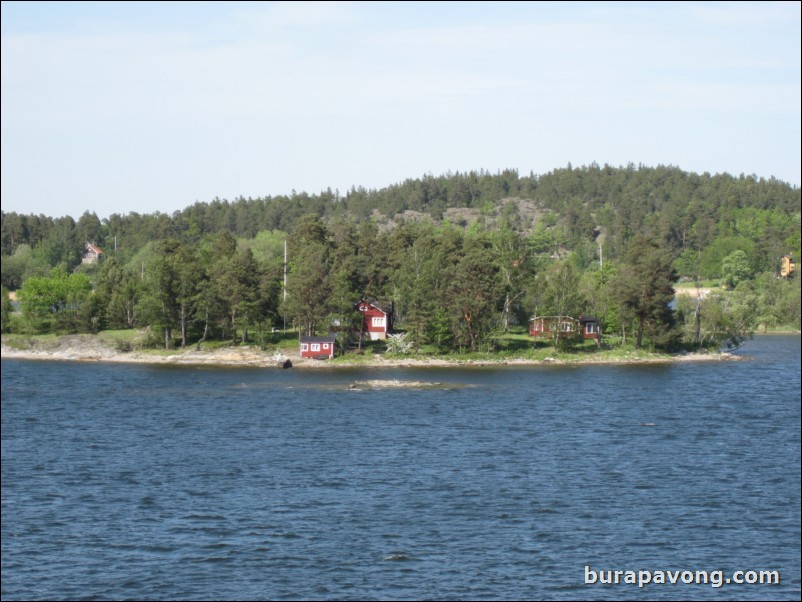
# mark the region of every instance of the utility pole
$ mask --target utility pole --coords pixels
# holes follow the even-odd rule
[[[283,301],[286,303],[287,291],[287,241],[285,237],[284,244],[284,254],[283,277]],[[284,324],[284,331],[286,334],[286,304],[285,309],[283,318]]]

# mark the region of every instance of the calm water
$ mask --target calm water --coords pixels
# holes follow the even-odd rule
[[[180,368],[2,360],[2,598],[9,599],[800,599],[800,339],[796,336],[756,338],[742,352],[750,361],[629,367],[573,367],[304,371],[300,370]],[[780,586],[730,585],[717,589],[707,585],[584,585],[585,565],[595,570],[755,570],[780,570]],[[468,386],[443,390],[349,391],[352,381],[379,378],[433,381]]]

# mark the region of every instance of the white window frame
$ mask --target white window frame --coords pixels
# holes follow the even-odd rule
[[[308,344],[306,343],[302,343],[301,346],[301,351],[303,352],[307,352],[308,350]]]
[[[386,324],[386,318],[382,316],[383,317],[374,316],[371,323],[372,327],[377,328],[384,328]]]
[[[318,343],[312,343],[311,346],[311,351],[314,352],[319,352],[320,350],[320,344]]]

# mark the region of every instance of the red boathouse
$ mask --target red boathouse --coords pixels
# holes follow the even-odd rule
[[[327,359],[334,357],[334,350],[335,338],[331,336],[318,337],[314,336],[300,337],[300,355],[302,358]]]

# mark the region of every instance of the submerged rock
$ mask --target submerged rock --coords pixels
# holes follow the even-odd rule
[[[465,385],[450,383],[415,381],[406,381],[394,379],[392,380],[378,380],[356,381],[349,386],[349,389],[356,390],[366,388],[373,389],[396,388],[431,389],[452,389],[465,387],[469,385]]]

